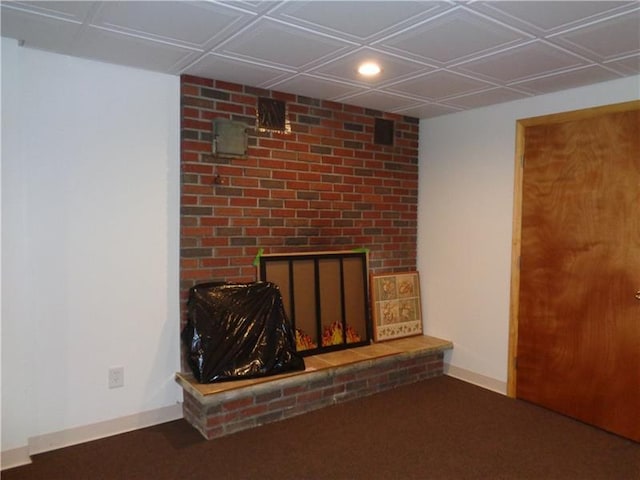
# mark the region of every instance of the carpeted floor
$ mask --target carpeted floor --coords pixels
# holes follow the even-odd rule
[[[640,444],[624,439],[527,403],[511,399],[449,377],[439,377],[384,393],[334,406],[287,420],[207,442],[184,421],[176,421],[35,456],[32,465],[2,471],[2,480],[37,479],[49,480],[100,479],[314,479],[479,479],[640,480]]]

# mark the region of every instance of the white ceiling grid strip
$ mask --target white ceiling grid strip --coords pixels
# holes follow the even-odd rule
[[[22,41],[24,46],[171,74],[190,74],[253,86],[365,106],[424,118],[640,74],[640,1],[330,1],[318,0],[272,1],[212,0],[206,1],[154,1],[132,2],[55,1],[47,2],[24,1],[0,2],[1,35]],[[368,80],[356,74],[357,62],[374,59],[383,65],[380,77]]]

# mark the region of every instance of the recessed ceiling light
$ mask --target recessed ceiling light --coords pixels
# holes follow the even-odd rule
[[[365,76],[374,76],[380,73],[381,69],[379,65],[373,62],[367,62],[362,64],[358,68],[358,73]]]

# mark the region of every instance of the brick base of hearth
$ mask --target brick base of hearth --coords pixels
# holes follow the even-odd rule
[[[183,413],[185,419],[208,440],[295,416],[331,405],[391,389],[403,385],[442,375],[444,351],[454,348],[451,342],[427,336],[420,336],[389,341],[351,349],[305,357],[306,370],[257,379],[205,384],[199,384],[191,374],[178,373],[176,379],[184,391]]]

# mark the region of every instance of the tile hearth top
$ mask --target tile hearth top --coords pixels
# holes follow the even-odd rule
[[[181,386],[204,396],[237,389],[312,372],[400,354],[425,353],[448,350],[453,348],[452,342],[434,337],[428,336],[412,336],[349,349],[326,353],[305,357],[306,370],[252,379],[236,380],[216,383],[200,384],[192,374],[180,372],[176,374],[176,380]]]

